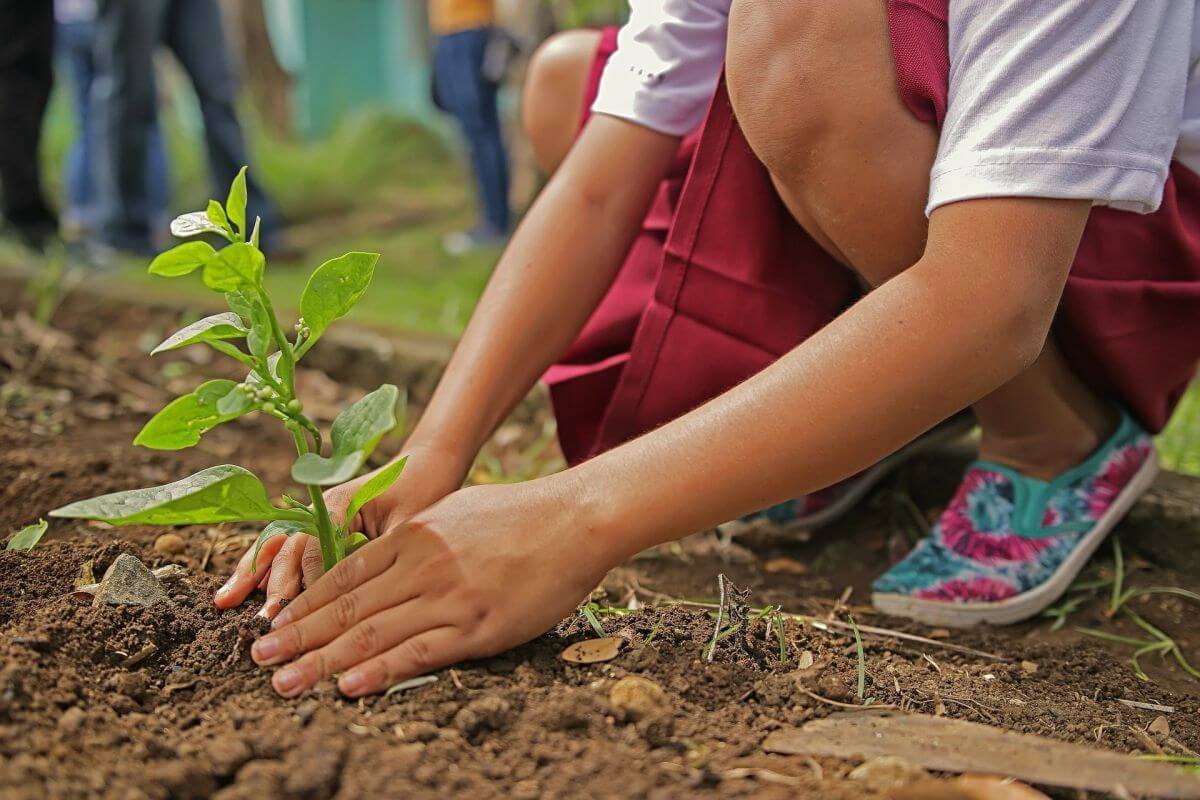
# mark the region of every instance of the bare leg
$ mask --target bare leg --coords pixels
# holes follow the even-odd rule
[[[877,0],[844,0],[838,4],[814,0],[734,0],[730,18],[727,76],[731,99],[748,142],[770,171],[780,195],[799,222],[830,252],[876,287],[917,261],[925,249],[927,222],[923,212],[937,141],[936,129],[916,119],[905,107],[896,89],[885,5]],[[981,455],[1034,477],[1050,478],[1085,459],[1109,435],[1117,418],[1110,404],[1080,382],[1051,340],[1031,368],[973,406],[983,431]]]
[[[601,35],[598,31],[580,30],[563,32],[553,36],[540,46],[530,62],[523,90],[521,116],[523,128],[530,142],[538,165],[549,175],[555,171],[571,147],[578,132],[587,79]]]

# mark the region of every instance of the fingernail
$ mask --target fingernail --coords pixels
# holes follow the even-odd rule
[[[279,641],[270,637],[265,637],[256,641],[252,646],[252,656],[255,661],[261,665],[267,665],[277,658],[280,650],[280,646]]]
[[[274,618],[272,622],[272,628],[278,628],[288,624],[291,620],[291,614],[289,608],[286,607],[278,613]]]
[[[289,694],[299,687],[301,682],[301,676],[298,670],[289,667],[281,670],[276,673],[273,678],[273,683],[278,692],[282,694]]]
[[[344,695],[355,695],[363,691],[365,687],[365,677],[361,670],[353,669],[342,675],[339,681],[339,687]]]
[[[225,584],[220,587],[215,593],[215,597],[219,598],[229,593],[231,580]]]

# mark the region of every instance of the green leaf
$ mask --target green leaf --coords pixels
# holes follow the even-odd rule
[[[8,542],[5,549],[9,551],[30,551],[37,545],[48,529],[48,523],[44,520],[39,520],[38,522],[25,527],[12,536]]]
[[[215,200],[210,200],[207,207],[206,214],[208,220],[222,229],[227,239],[233,236],[233,232],[229,225],[229,221],[222,206]]]
[[[226,312],[207,317],[196,322],[175,333],[152,350],[151,355],[182,348],[196,343],[227,339],[238,338],[246,335],[247,331],[238,315],[230,312]]]
[[[267,365],[271,376],[277,383],[280,377],[279,370],[280,363],[282,356],[282,352],[276,351],[267,358]],[[266,382],[256,369],[247,374],[246,382],[250,384],[259,385],[265,384]]]
[[[247,185],[246,178],[247,167],[243,166],[239,171],[232,183],[225,206],[228,220],[235,225],[240,236],[244,239],[246,232]]]
[[[222,465],[209,468],[182,480],[162,486],[115,493],[76,502],[50,512],[51,517],[94,519],[117,525],[182,525],[242,521],[297,520],[301,512],[277,508],[269,502],[265,488],[259,479],[247,470],[233,465]]]
[[[205,265],[203,276],[205,285],[216,291],[226,292],[258,286],[261,282],[265,264],[265,259],[261,251],[246,243],[234,243],[222,249],[217,255]]]
[[[302,484],[324,486],[341,484],[355,477],[365,462],[367,455],[361,451],[353,451],[348,453],[325,458],[315,453],[309,453],[302,455],[294,462],[291,473],[294,480]]]
[[[187,238],[193,236],[211,233],[227,238],[229,234],[226,229],[214,223],[209,217],[206,211],[195,211],[178,216],[170,224],[171,233],[178,238]]]
[[[352,252],[326,262],[316,269],[310,277],[301,297],[301,314],[312,333],[303,345],[303,352],[307,350],[336,319],[346,314],[361,297],[369,285],[380,254],[360,252]]]
[[[256,407],[256,398],[249,393],[240,389],[235,388],[218,399],[215,406],[218,413],[224,416],[236,417],[244,414]]]
[[[346,539],[344,551],[347,555],[353,552],[370,541],[366,535],[360,532],[355,532]]]
[[[278,535],[290,536],[299,533],[304,533],[312,535],[316,535],[316,529],[313,523],[295,521],[291,520],[277,520],[270,523],[261,531],[254,544],[252,560],[252,572],[257,571],[257,561],[262,546],[271,538]]]
[[[265,358],[270,352],[274,342],[272,325],[269,312],[261,302],[254,302],[251,307],[251,327],[247,338],[247,342],[250,352],[258,358]]]
[[[358,450],[364,451],[368,455],[372,452],[380,439],[396,426],[396,413],[399,391],[395,385],[384,384],[342,411],[334,420],[330,431],[334,454],[343,454]]]
[[[217,251],[208,243],[200,241],[181,244],[157,256],[149,265],[148,273],[166,277],[177,277],[189,274],[196,269],[204,266],[216,257]]]
[[[225,293],[225,299],[232,312],[236,314],[247,324],[251,321],[252,311],[256,299],[252,294],[241,289]]]
[[[396,407],[400,392],[394,385],[385,384],[342,411],[332,424],[331,435],[333,450],[332,456],[326,459],[314,453],[303,455],[293,464],[292,475],[294,480],[304,484],[329,485],[341,483],[355,476],[380,439],[396,426]]]
[[[398,478],[402,472],[407,462],[407,455],[381,469],[361,486],[355,493],[347,509],[345,518],[348,526],[361,508],[387,490]]]
[[[134,440],[135,445],[158,450],[178,450],[194,446],[199,442],[202,435],[218,425],[235,419],[245,413],[248,408],[224,413],[220,408],[220,400],[232,393],[242,395],[235,382],[230,380],[214,380],[202,384],[193,391],[174,400],[155,415],[142,429]]]

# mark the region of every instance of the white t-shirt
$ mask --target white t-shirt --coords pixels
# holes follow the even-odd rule
[[[949,102],[931,178],[926,212],[953,201],[990,196],[1024,196],[1092,199],[1095,204],[1146,213],[1158,208],[1171,158],[1200,171],[1200,0],[949,0]],[[593,111],[627,119],[665,133],[684,136],[702,122],[724,61],[730,0],[631,0],[631,17],[618,35],[618,49],[604,70]]]

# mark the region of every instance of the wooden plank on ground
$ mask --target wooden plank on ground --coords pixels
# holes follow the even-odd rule
[[[964,721],[919,714],[879,714],[852,711],[813,721],[799,728],[776,731],[766,738],[763,747],[768,752],[795,755],[819,755],[863,760],[884,755],[896,756],[931,770],[1003,776],[1043,785],[1116,793],[1183,799],[1200,798],[1200,778],[1173,765],[1146,761],[1136,757]]]

